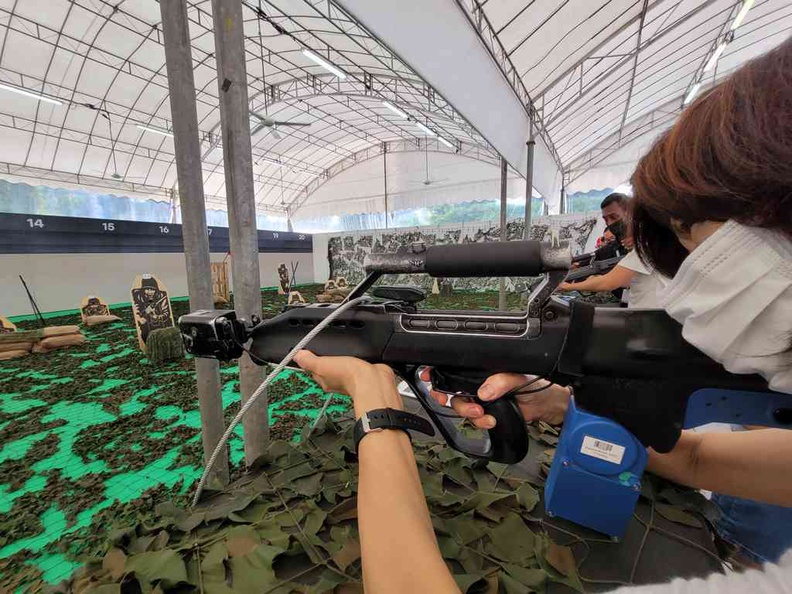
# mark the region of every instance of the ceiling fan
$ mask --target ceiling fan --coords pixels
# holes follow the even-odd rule
[[[412,181],[407,183],[414,184],[421,184],[425,186],[429,186],[433,184],[438,182],[447,181],[448,178],[436,179],[430,179],[429,168],[428,145],[429,144],[425,144],[425,172],[426,176],[423,181]]]
[[[265,128],[269,128],[273,136],[278,140],[282,139],[282,137],[278,131],[278,126],[293,127],[306,127],[311,125],[311,123],[305,122],[282,121],[276,120],[265,115],[261,115],[251,111],[250,114],[253,118],[257,119],[259,123],[255,126],[251,132],[251,137],[256,135]]]

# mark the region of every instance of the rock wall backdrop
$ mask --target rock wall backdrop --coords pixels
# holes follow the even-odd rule
[[[328,241],[328,256],[331,278],[343,276],[352,284],[358,283],[365,276],[363,265],[366,256],[370,253],[395,252],[408,246],[414,242],[424,242],[427,246],[445,244],[496,241],[500,241],[500,224],[473,223],[438,227],[427,227],[355,232],[347,232],[331,236]],[[555,232],[559,239],[570,241],[573,254],[582,253],[597,221],[598,213],[584,213],[580,214],[536,218],[530,228],[529,239],[548,241]],[[486,278],[471,278],[449,279],[454,289],[476,291],[498,289],[498,277]],[[434,280],[427,275],[386,275],[383,284],[408,284],[430,289]],[[506,285],[508,291],[523,291],[537,282],[535,278],[508,278]],[[522,239],[524,227],[523,219],[507,222],[507,233],[509,240]]]

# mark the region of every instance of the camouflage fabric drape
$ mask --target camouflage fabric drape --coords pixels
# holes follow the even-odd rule
[[[351,283],[358,283],[364,276],[363,265],[366,255],[371,253],[394,252],[415,242],[423,242],[427,245],[495,241],[500,241],[500,224],[483,223],[435,227],[408,228],[359,232],[346,232],[330,238],[328,245],[328,254],[331,278],[344,277]],[[583,252],[589,237],[596,224],[598,213],[585,213],[558,217],[540,217],[534,220],[528,238],[547,241],[556,232],[560,240],[569,240],[574,254]],[[462,278],[452,280],[454,289],[476,291],[498,288],[498,278]],[[408,284],[430,289],[433,280],[425,275],[405,275],[388,275],[383,281],[389,284]],[[507,233],[509,240],[522,239],[524,227],[523,219],[507,222]],[[524,290],[532,285],[534,279],[524,278],[508,278],[506,284],[509,291]]]

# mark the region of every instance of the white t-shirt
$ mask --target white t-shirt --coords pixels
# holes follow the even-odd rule
[[[673,279],[669,281],[660,298],[661,306],[683,326],[683,337],[733,373],[759,373],[767,379],[771,388],[781,392],[792,393],[792,251],[792,242],[781,233],[745,226],[729,220],[688,256]],[[792,551],[787,551],[778,565],[766,564],[763,571],[749,571],[727,575],[715,574],[705,579],[675,580],[667,584],[617,589],[612,594],[741,594],[745,592],[768,594],[792,594]]]
[[[611,592],[611,594],[743,594],[747,593],[760,594],[787,594],[792,593],[792,550],[781,558],[778,565],[770,564],[765,565],[763,571],[751,570],[740,573],[720,574],[713,574],[705,579],[693,579],[689,580],[677,579],[667,584],[620,588]]]
[[[638,273],[633,279],[629,288],[629,295],[628,308],[657,309],[661,308],[659,297],[659,293],[663,290],[669,279],[646,267],[640,259],[634,249],[628,253],[617,265]]]
[[[685,260],[662,294],[661,305],[672,317],[682,324],[684,338],[733,373],[758,373],[767,379],[771,389],[792,394],[792,260],[792,241],[780,233],[728,221],[693,251]]]

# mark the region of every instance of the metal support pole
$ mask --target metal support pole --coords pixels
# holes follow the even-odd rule
[[[242,8],[241,0],[212,0],[219,100],[221,120],[226,196],[228,210],[232,268],[234,305],[238,315],[250,320],[253,315],[260,316],[262,312],[257,231],[248,104],[248,96]],[[267,396],[263,394],[243,420],[246,464],[250,465],[265,452],[269,435]],[[252,362],[246,352],[239,360],[241,397],[244,404],[262,381],[261,368]]]
[[[190,310],[213,308],[210,255],[205,206],[193,68],[186,0],[160,0],[173,129],[183,231],[183,239],[190,304]],[[224,431],[224,423],[220,385],[219,362],[196,357],[195,361],[198,399],[200,411],[204,464],[208,461]],[[224,485],[228,483],[229,477],[227,453],[216,461],[210,481]]]
[[[506,159],[501,156],[501,168],[500,207],[500,241],[508,241],[507,224],[507,182],[508,168]],[[501,276],[499,284],[499,310],[506,311],[506,301],[505,278]]]
[[[524,232],[523,239],[528,240],[530,237],[530,230],[532,215],[532,196],[533,188],[532,183],[533,179],[534,157],[535,143],[533,122],[531,122],[530,131],[530,137],[527,143],[527,159],[526,178],[525,201],[524,228]]]
[[[566,202],[567,199],[565,186],[566,182],[566,173],[562,171],[562,183],[560,197],[560,214],[566,214],[567,205]]]
[[[388,222],[389,214],[388,194],[387,173],[387,143],[383,143],[383,163],[384,185],[384,197],[385,219],[385,228],[388,229],[389,227],[389,220]]]

